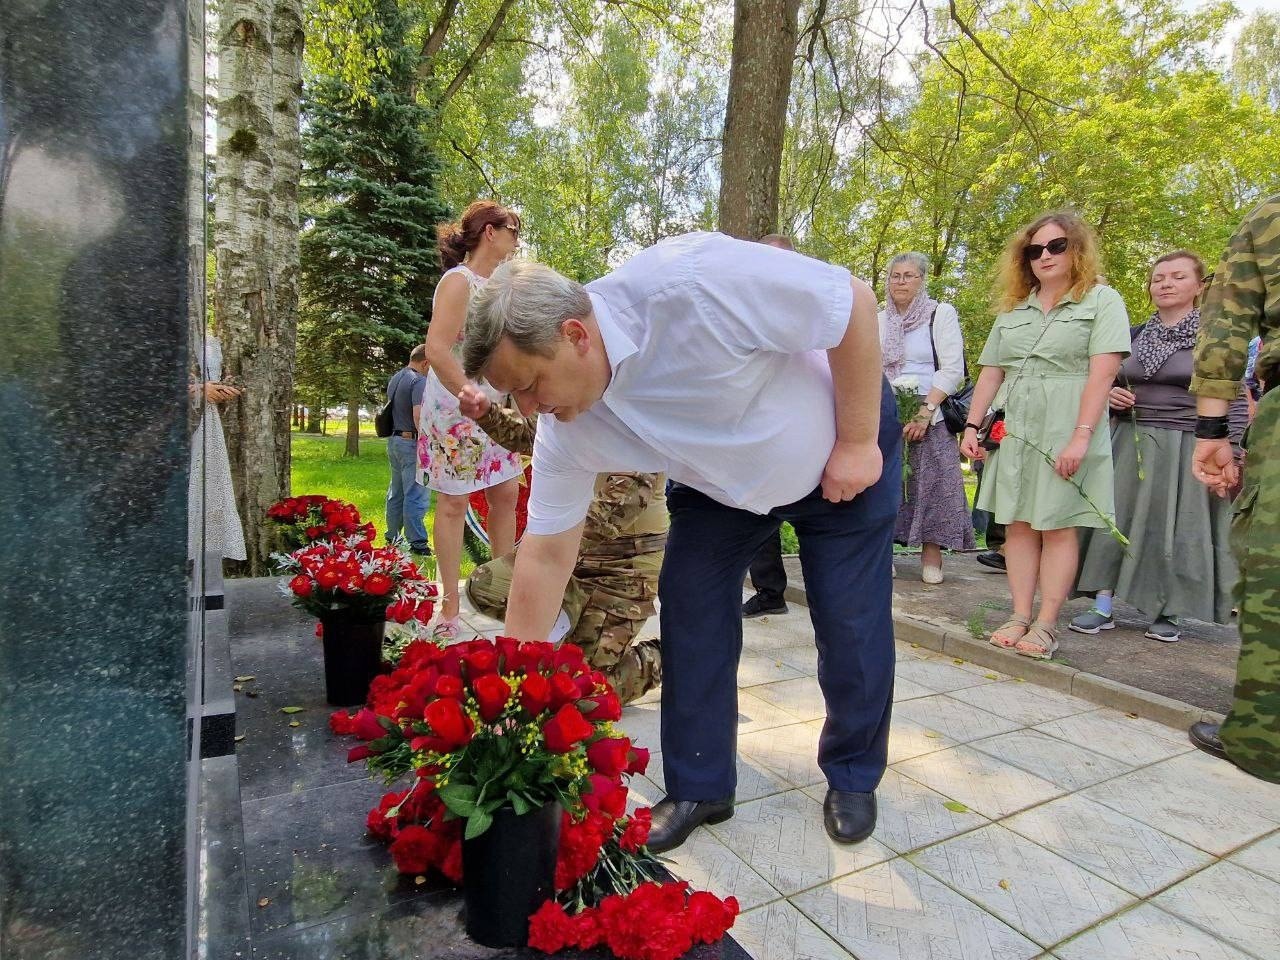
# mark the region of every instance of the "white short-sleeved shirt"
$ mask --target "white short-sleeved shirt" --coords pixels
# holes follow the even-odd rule
[[[565,531],[586,517],[598,473],[612,471],[662,472],[719,502],[760,514],[803,497],[817,487],[835,440],[834,392],[825,351],[842,341],[853,306],[849,271],[799,254],[712,233],[692,233],[667,240],[641,252],[616,271],[587,285],[612,371],[611,382],[599,401],[568,424],[540,416],[535,443],[528,532],[544,535]]]

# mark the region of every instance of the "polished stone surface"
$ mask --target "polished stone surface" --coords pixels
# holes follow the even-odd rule
[[[185,0],[64,0],[0,4],[0,403],[0,582],[0,852],[0,951],[7,960],[177,957],[186,949],[188,827],[195,819],[187,797],[188,601],[186,580],[187,410],[187,149]]]
[[[364,817],[387,788],[369,779],[363,764],[347,766],[344,759],[351,741],[333,736],[327,725],[332,708],[324,704],[320,649],[311,622],[290,607],[271,580],[240,580],[227,583],[233,664],[241,685],[237,710],[241,740],[236,744],[240,778],[245,888],[253,960],[402,960],[428,956],[445,960],[529,960],[545,955],[532,951],[489,950],[470,941],[461,929],[461,894],[434,873],[423,880],[398,874],[384,845],[365,836]],[[723,876],[729,863],[739,862],[744,879],[754,872],[707,833],[705,839],[721,858],[707,857],[685,876],[701,887],[700,880]],[[746,960],[747,954],[728,937],[718,945],[697,947],[687,955],[690,960]],[[250,954],[225,937],[202,952],[202,960],[249,960]],[[756,875],[754,888],[744,887],[744,908],[778,898],[778,892]],[[657,787],[642,776],[633,780],[634,797],[652,804],[661,794]],[[564,953],[585,960],[606,960],[606,952]],[[300,713],[280,713],[284,706],[302,706]],[[223,896],[211,881],[212,896]]]

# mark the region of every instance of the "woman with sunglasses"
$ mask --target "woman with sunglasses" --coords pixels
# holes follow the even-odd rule
[[[1005,434],[986,466],[977,505],[1007,527],[1005,552],[1014,616],[992,633],[991,643],[1037,659],[1051,659],[1058,645],[1058,616],[1075,580],[1078,558],[1078,527],[1105,527],[1114,513],[1111,446],[1105,430],[1100,431],[1109,392],[1130,343],[1126,309],[1119,293],[1099,282],[1099,258],[1093,231],[1074,213],[1063,211],[1046,214],[1018,232],[1008,243],[998,266],[998,314],[979,360],[983,367],[974,389],[971,418],[963,434],[961,452],[974,459],[984,458],[976,422],[990,406],[1003,411]],[[1041,607],[1032,617],[1037,588]]]
[[[458,222],[437,227],[439,251],[444,272],[434,294],[432,316],[425,339],[429,369],[419,417],[418,446],[421,482],[437,494],[433,538],[441,587],[441,606],[433,637],[454,640],[459,634],[459,584],[464,522],[470,494],[484,489],[489,505],[487,528],[494,557],[504,556],[514,550],[520,457],[491,441],[475,421],[461,415],[457,395],[468,381],[462,370],[460,352],[470,295],[484,283],[498,265],[515,253],[520,227],[519,216],[495,202],[486,200],[472,203]],[[502,396],[489,389],[491,401],[500,402]]]
[[[1096,596],[1094,608],[1070,621],[1070,630],[1091,635],[1114,627],[1112,597],[1119,596],[1151,619],[1145,637],[1171,643],[1181,636],[1176,616],[1229,623],[1232,591],[1239,574],[1229,546],[1231,505],[1194,480],[1191,471],[1197,401],[1189,392],[1200,312],[1195,305],[1204,279],[1204,263],[1191,251],[1178,250],[1156,259],[1149,273],[1148,290],[1156,311],[1134,331],[1132,350],[1110,392],[1117,524],[1130,540],[1127,552],[1110,536],[1087,530],[1081,539],[1081,567],[1076,589]],[[1232,438],[1237,444],[1248,414],[1244,395],[1231,407]]]
[[[921,547],[922,581],[927,584],[942,584],[942,549],[965,550],[974,548],[974,531],[964,490],[959,453],[954,436],[943,421],[942,402],[961,387],[964,377],[963,340],[957,311],[952,305],[931,299],[926,289],[929,260],[918,251],[894,255],[886,269],[886,303],[878,315],[884,370],[891,383],[901,377],[915,378],[921,405],[912,420],[902,427],[911,471],[895,525],[895,542]]]

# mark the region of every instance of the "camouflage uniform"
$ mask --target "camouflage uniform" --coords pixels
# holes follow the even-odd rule
[[[1241,768],[1264,779],[1280,783],[1280,388],[1264,394],[1245,438],[1247,457],[1242,490],[1233,505],[1232,546],[1241,568],[1237,592],[1241,646],[1233,706],[1218,734],[1229,758]],[[1280,387],[1280,197],[1277,193],[1252,211],[1232,238],[1207,295],[1197,347],[1192,393],[1231,401],[1237,396],[1251,339],[1260,332],[1264,341],[1256,362],[1257,375],[1267,388]]]
[[[656,639],[633,642],[646,620],[652,616],[669,523],[662,474],[610,473],[598,475],[594,497],[586,519],[577,561],[562,604],[572,626],[566,640],[581,646],[589,663],[607,674],[623,703],[634,700],[661,681],[660,648]],[[478,610],[497,619],[504,619],[515,557],[508,554],[476,568],[466,581],[467,594]],[[478,423],[491,439],[510,450],[531,453],[535,421],[509,409],[495,406]]]

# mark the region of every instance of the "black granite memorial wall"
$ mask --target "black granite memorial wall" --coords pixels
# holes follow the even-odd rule
[[[0,953],[6,960],[180,957],[188,948],[192,792],[188,787],[194,697],[187,582],[189,229],[188,14],[186,0],[5,0],[0,6]]]

